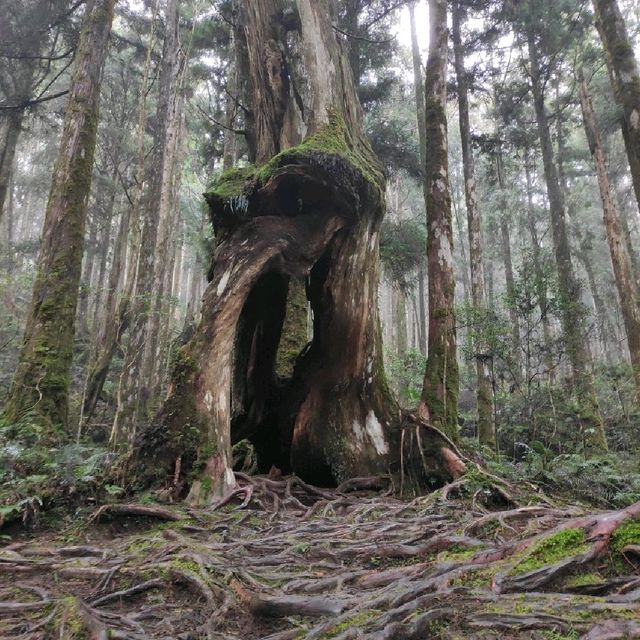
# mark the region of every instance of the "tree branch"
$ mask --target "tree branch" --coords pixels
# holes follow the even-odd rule
[[[16,105],[8,105],[0,104],[0,110],[4,111],[13,110],[20,110],[61,97],[69,93],[69,88],[51,95],[28,100]]]

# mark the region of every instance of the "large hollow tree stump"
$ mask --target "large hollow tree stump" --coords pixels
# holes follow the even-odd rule
[[[246,438],[254,443],[262,471],[274,466],[320,485],[332,485],[351,477],[400,472],[401,416],[384,378],[377,304],[377,270],[379,230],[384,211],[383,180],[368,145],[352,140],[342,118],[335,111],[321,128],[303,144],[278,155],[259,171],[251,169],[227,171],[207,196],[218,243],[203,304],[202,320],[191,342],[179,354],[167,403],[153,426],[142,434],[138,450],[136,470],[142,478],[188,480],[191,502],[206,503],[219,498],[234,486],[230,452],[232,443]],[[313,337],[297,358],[290,378],[275,374],[290,279],[303,279],[313,318]],[[428,451],[435,463],[429,466],[429,473],[451,477],[439,451],[444,442]]]
[[[363,131],[363,116],[349,62],[346,42],[336,36],[332,3],[325,0],[234,0],[234,38],[248,158],[257,166],[226,171],[207,195],[217,244],[203,302],[202,320],[192,340],[178,355],[168,399],[157,420],[139,438],[133,470],[141,483],[169,482],[178,495],[188,490],[193,503],[207,503],[227,493],[234,483],[231,462],[231,445],[248,439],[255,449],[260,470],[266,472],[273,466],[317,484],[333,485],[350,477],[385,474],[398,475],[402,488],[432,486],[452,477],[454,466],[442,452],[449,442],[420,425],[407,429],[385,381],[377,304],[379,232],[385,205],[385,177]],[[310,341],[306,345],[307,301],[313,321]]]

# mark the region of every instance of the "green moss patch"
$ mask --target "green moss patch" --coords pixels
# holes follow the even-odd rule
[[[568,577],[564,583],[564,588],[571,589],[582,587],[595,586],[604,583],[604,579],[598,573],[587,573],[585,574],[578,574]]]
[[[215,197],[224,200],[229,200],[243,195],[248,185],[256,173],[256,168],[252,165],[245,167],[235,167],[224,171],[221,175],[212,185],[205,195],[208,200]]]
[[[626,546],[631,545],[640,545],[640,520],[636,519],[624,523],[612,534],[611,543],[612,548],[616,553],[621,553]]]
[[[553,565],[569,557],[581,554],[587,551],[589,547],[585,542],[583,529],[566,529],[543,539],[533,546],[519,562],[512,569],[509,575],[517,575],[530,572],[548,565]]]
[[[384,177],[379,167],[376,157],[368,143],[363,140],[354,140],[342,116],[335,108],[328,113],[328,122],[320,127],[300,145],[286,150],[276,155],[257,172],[258,183],[265,184],[277,168],[304,157],[311,157],[319,153],[326,156],[337,156],[345,160],[369,182],[380,190],[384,182]]]

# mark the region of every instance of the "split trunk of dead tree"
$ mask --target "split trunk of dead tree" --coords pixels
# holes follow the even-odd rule
[[[224,173],[207,195],[217,243],[199,326],[190,342],[178,355],[168,399],[154,424],[140,436],[133,468],[140,482],[173,482],[178,493],[191,478],[190,500],[205,504],[225,494],[235,484],[231,459],[231,444],[246,438],[254,444],[262,471],[274,466],[319,484],[335,484],[350,477],[394,473],[424,454],[430,461],[409,477],[412,484],[438,483],[456,474],[446,453],[447,439],[418,425],[409,426],[409,437],[402,436],[400,412],[385,382],[377,306],[378,237],[384,211],[384,175],[362,131],[362,116],[344,46],[333,32],[330,5],[323,0],[300,0],[287,4],[272,0],[256,3],[238,2],[236,38],[243,104],[248,105],[245,124],[251,156],[261,168],[232,169]],[[306,323],[291,322],[291,314],[300,317],[300,282],[312,314],[312,339],[306,344]],[[283,340],[283,326],[294,327],[303,340]],[[296,354],[282,352],[291,344],[303,345]],[[277,366],[285,361],[294,362],[292,371]]]

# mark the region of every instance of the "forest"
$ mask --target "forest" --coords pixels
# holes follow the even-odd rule
[[[0,0],[0,640],[61,640],[358,640],[478,639],[609,640],[640,636],[640,0]]]

